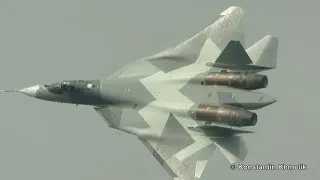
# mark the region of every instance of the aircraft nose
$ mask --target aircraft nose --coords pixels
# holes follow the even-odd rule
[[[34,86],[33,86],[19,90],[20,93],[21,91],[21,93],[26,95],[32,97],[36,98],[36,95],[39,89],[40,89],[40,85],[36,85]]]

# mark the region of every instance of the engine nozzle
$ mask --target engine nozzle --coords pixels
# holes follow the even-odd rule
[[[234,126],[252,126],[256,125],[257,121],[257,114],[240,108],[224,106],[209,105],[205,104],[201,104],[196,107],[189,110],[189,114],[196,120],[203,121],[220,123],[229,125]]]
[[[219,85],[228,86],[236,88],[251,90],[261,89],[262,88],[266,88],[268,84],[268,79],[266,75],[256,74],[252,73],[236,72],[217,72],[215,73],[210,73],[204,77],[203,81],[203,85],[208,85],[206,86],[215,85]]]

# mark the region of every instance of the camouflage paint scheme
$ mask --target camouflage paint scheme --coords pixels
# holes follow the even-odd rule
[[[45,85],[38,85],[19,90],[21,93],[44,100],[93,106],[110,127],[135,135],[146,147],[174,180],[200,180],[209,159],[216,149],[220,150],[231,164],[244,161],[248,151],[242,138],[238,134],[253,132],[221,123],[198,121],[196,112],[197,108],[204,104],[214,105],[216,107],[233,107],[248,110],[258,109],[274,103],[275,99],[269,95],[243,88],[235,88],[227,85],[205,85],[202,79],[211,73],[222,72],[250,73],[254,75],[258,72],[276,68],[278,41],[276,37],[268,35],[246,50],[242,46],[244,39],[244,30],[243,23],[244,13],[243,8],[232,6],[221,13],[221,18],[194,36],[175,47],[149,57],[135,61],[122,68],[106,79],[100,80],[73,80]],[[232,74],[224,77],[235,78]],[[243,79],[244,75],[240,74],[238,78]],[[263,86],[266,87],[267,80]]]

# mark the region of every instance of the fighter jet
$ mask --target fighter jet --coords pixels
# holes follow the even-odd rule
[[[256,91],[268,87],[268,77],[260,72],[276,68],[278,38],[268,35],[247,49],[244,49],[244,28],[243,24],[244,12],[240,7],[232,6],[223,11],[219,19],[192,37],[178,45],[154,55],[140,59],[128,64],[105,79],[99,80],[68,80],[25,88],[17,91],[29,96],[43,100],[64,103],[87,105],[93,107],[98,114],[105,120],[109,127],[137,136],[155,158],[174,180],[200,180],[210,158],[216,150],[220,150],[231,164],[243,161],[247,154],[248,150],[240,134],[254,132],[247,129],[256,125],[258,118],[254,110],[265,107],[277,101],[269,95]]]

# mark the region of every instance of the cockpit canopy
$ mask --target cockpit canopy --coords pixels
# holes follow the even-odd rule
[[[74,80],[72,81],[64,81],[56,83],[49,84],[44,86],[51,92],[56,94],[60,94],[63,92],[71,92],[78,91],[89,90],[89,89],[94,87],[94,84],[89,81],[78,80]]]

